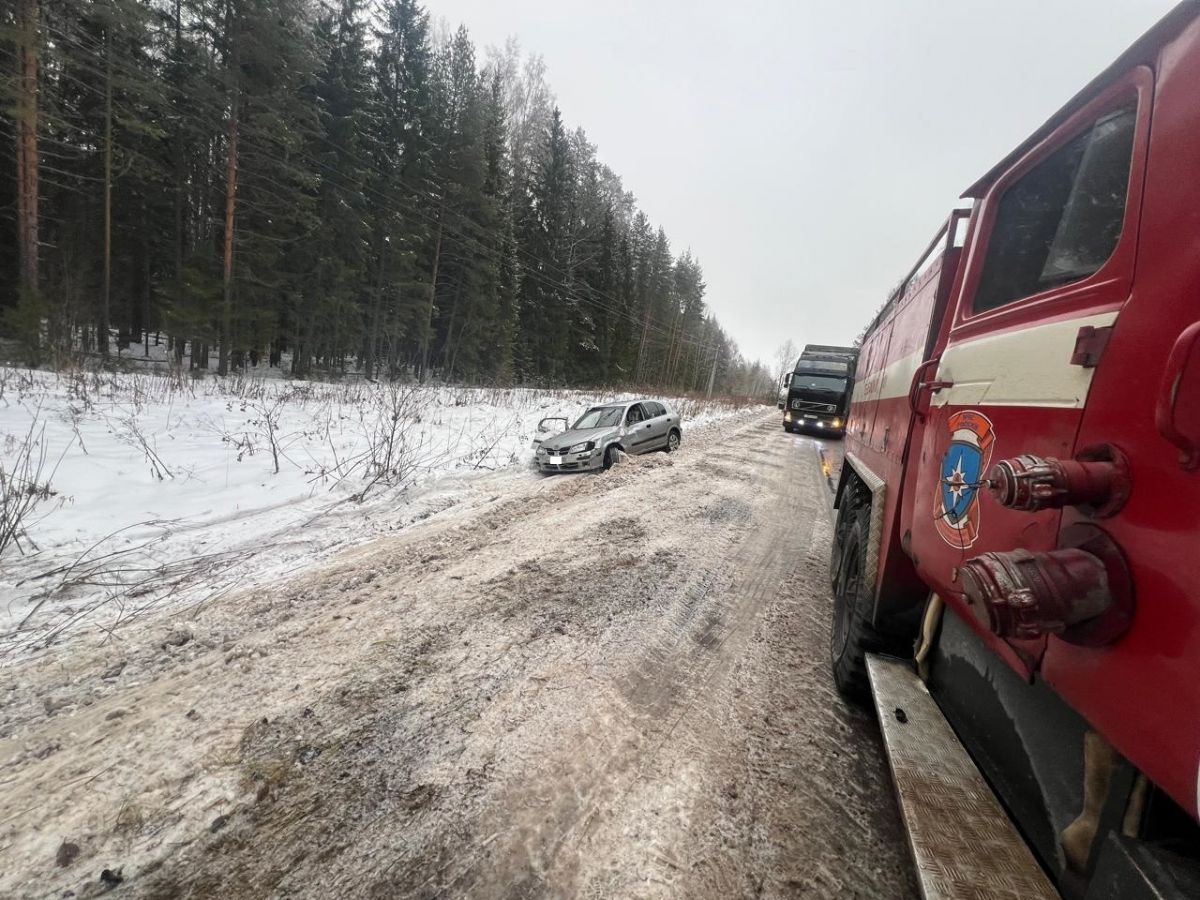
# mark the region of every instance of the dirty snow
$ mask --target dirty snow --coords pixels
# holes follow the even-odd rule
[[[79,631],[107,633],[155,608],[205,602],[303,569],[345,547],[410,525],[444,509],[477,500],[479,476],[500,470],[504,476],[488,481],[488,492],[504,492],[532,478],[530,442],[540,418],[554,416],[576,417],[588,404],[614,399],[614,395],[562,390],[488,389],[378,384],[360,380],[328,384],[272,378],[195,378],[164,373],[47,373],[0,367],[0,461],[10,468],[21,442],[31,435],[46,462],[43,475],[53,492],[32,515],[20,544],[8,548],[0,559],[0,658],[53,646]],[[690,429],[747,413],[739,403],[666,398],[684,414],[685,439]]]
[[[725,898],[748,897],[916,897],[874,723],[838,698],[828,671],[828,492],[811,440],[781,433],[774,410],[694,430],[679,454],[638,457],[599,477],[533,478],[516,466],[477,476],[470,500],[289,577],[170,614],[167,607],[134,617],[112,639],[72,640],[69,652],[19,655],[0,684],[0,897],[104,896],[119,877],[119,896],[140,898],[515,897]]]

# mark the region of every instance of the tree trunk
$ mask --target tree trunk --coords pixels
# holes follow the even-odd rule
[[[435,246],[430,287],[430,293],[425,326],[422,336],[422,350],[420,380],[424,383],[428,381],[428,374],[430,354],[430,349],[432,341],[432,326],[436,297],[436,291],[442,245],[442,229],[445,206],[444,200],[439,209]]]
[[[240,26],[232,3],[230,7],[228,33],[233,45],[230,73],[232,79],[227,137],[227,152],[223,254],[223,288],[218,365],[218,374],[223,376],[228,373],[232,334],[233,278],[233,257],[237,176],[240,91],[240,37],[234,30]]]
[[[174,190],[174,225],[175,229],[174,254],[175,286],[174,297],[174,310],[176,317],[184,307],[185,191],[185,151],[182,125],[176,124],[177,130],[173,137],[172,150],[175,179]],[[175,0],[174,6],[175,54],[175,66],[182,67],[182,50],[181,0]],[[175,357],[177,366],[181,366],[183,353],[183,339],[177,332],[174,336],[176,350]],[[168,318],[167,326],[173,324]]]
[[[228,153],[227,157],[223,253],[223,287],[218,374],[227,375],[232,331],[233,275],[233,253],[236,194],[238,126],[237,112],[238,100],[235,92],[228,127]]]
[[[17,142],[18,206],[18,242],[20,262],[20,285],[23,292],[32,295],[38,291],[39,207],[38,113],[39,25],[39,0],[18,0],[16,20],[17,67]]]
[[[458,312],[465,275],[461,267],[456,281],[446,331],[446,337],[441,354],[441,363],[448,377],[452,377],[453,368],[450,364],[455,352],[454,329],[457,319]]]
[[[379,345],[379,338],[382,310],[382,301],[386,268],[386,255],[388,244],[388,240],[381,240],[378,261],[378,276],[375,287],[372,307],[371,322],[364,355],[364,375],[369,381],[375,377]]]
[[[111,35],[113,10],[110,1],[108,11],[108,20],[105,26],[104,48],[105,52],[105,101],[103,216],[103,270],[102,303],[99,325],[99,346],[101,357],[106,359],[109,354],[109,341],[111,318],[111,257],[112,235],[112,211],[111,207],[112,179],[113,124],[112,45]]]
[[[141,229],[141,298],[138,329],[141,333],[141,339],[143,343],[144,357],[149,358],[150,354],[150,330],[152,317],[153,283],[151,264],[150,234],[148,229]],[[139,204],[143,221],[149,220],[144,200]]]

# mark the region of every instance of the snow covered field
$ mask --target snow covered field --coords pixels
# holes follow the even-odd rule
[[[150,609],[187,606],[295,572],[347,547],[469,501],[482,491],[491,497],[539,477],[532,471],[530,442],[540,418],[561,415],[573,420],[588,404],[615,398],[578,391],[433,387],[353,381],[333,384],[279,380],[85,372],[59,374],[0,367],[0,483],[6,484],[0,518],[0,660],[53,645],[83,630],[103,636]],[[749,411],[737,402],[669,399],[683,415],[685,432],[702,425]],[[22,507],[28,508],[17,530],[12,521]]]

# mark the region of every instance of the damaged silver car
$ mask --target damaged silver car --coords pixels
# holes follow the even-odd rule
[[[677,412],[661,401],[643,399],[634,401],[623,401],[589,408],[569,429],[554,434],[556,422],[565,427],[567,419],[543,419],[534,442],[536,463],[541,472],[578,471],[608,469],[617,462],[621,453],[639,454],[656,450],[672,452],[678,449],[682,440],[681,418]]]

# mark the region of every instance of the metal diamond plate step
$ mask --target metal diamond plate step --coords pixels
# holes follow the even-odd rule
[[[868,654],[867,667],[901,813],[923,896],[928,900],[1059,900],[1058,894],[928,692],[907,662]]]

